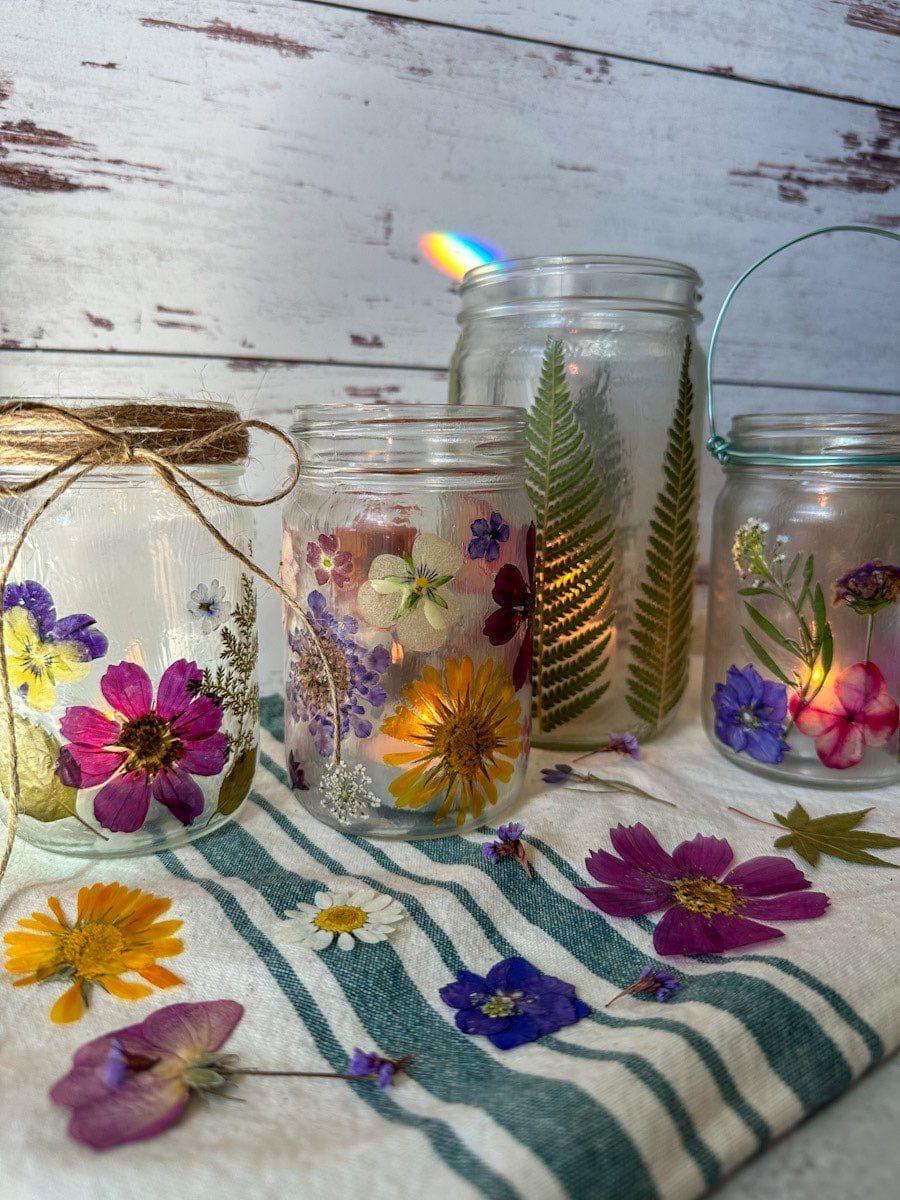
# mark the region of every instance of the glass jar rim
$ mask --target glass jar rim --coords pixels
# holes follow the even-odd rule
[[[443,428],[458,424],[468,428],[480,425],[493,426],[500,430],[524,432],[527,416],[523,409],[511,406],[443,404],[406,402],[384,403],[325,403],[295,406],[290,432],[295,435],[306,432],[330,433],[339,430],[354,429],[362,426],[374,430],[395,425],[417,425],[438,424]]]
[[[620,271],[637,275],[656,275],[685,278],[699,285],[702,281],[699,273],[689,265],[676,260],[619,253],[565,253],[567,254],[526,257],[494,261],[471,268],[465,275],[460,286],[460,291],[468,290],[500,276],[507,277],[514,275],[582,267],[614,268]]]
[[[724,464],[799,467],[827,467],[890,466],[900,465],[900,414],[869,412],[824,413],[819,412],[742,413],[733,417],[728,441],[721,450],[720,459]]]

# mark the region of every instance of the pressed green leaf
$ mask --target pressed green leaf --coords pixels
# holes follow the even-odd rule
[[[675,410],[668,431],[663,463],[663,485],[658,493],[653,512],[640,599],[636,600],[631,640],[626,699],[632,711],[651,728],[656,728],[679,701],[686,688],[697,534],[696,524],[697,478],[696,448],[692,437],[693,385],[690,377],[691,341],[685,340]]]
[[[813,818],[798,804],[787,815],[773,814],[776,820],[791,831],[775,840],[775,847],[791,849],[812,866],[818,865],[821,854],[854,863],[895,868],[900,865],[867,853],[873,849],[891,849],[900,847],[900,838],[867,830],[856,828],[872,809],[858,810]]]
[[[19,811],[43,823],[50,823],[75,815],[76,789],[64,785],[56,773],[60,747],[56,739],[48,730],[16,714],[14,716],[20,799]],[[4,723],[0,731],[0,787],[7,798],[12,795],[12,773],[5,725],[7,719],[0,714]]]
[[[778,645],[792,654],[799,657],[799,650],[795,643],[788,639],[759,609],[745,601],[745,607],[748,613],[757,626],[772,640]]]
[[[257,749],[255,745],[237,756],[221,784],[215,814],[229,815],[237,809],[249,793],[255,772],[257,760]]]
[[[742,631],[745,638],[752,651],[765,666],[782,682],[792,688],[793,683],[768,652],[746,627],[742,625]]]
[[[536,513],[535,611],[533,635],[533,714],[542,731],[549,731],[574,719],[595,703],[607,686],[600,680],[608,664],[609,585],[612,568],[612,540],[608,515],[601,512],[605,495],[592,451],[577,420],[568,387],[562,341],[550,339],[544,354],[540,382],[527,422],[526,485]]]

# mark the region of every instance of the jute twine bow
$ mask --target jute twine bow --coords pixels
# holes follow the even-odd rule
[[[52,463],[46,470],[16,484],[0,483],[0,498],[21,496],[56,480],[56,485],[26,517],[0,572],[0,599],[19,554],[33,527],[48,508],[78,481],[100,467],[141,465],[149,467],[162,485],[183,504],[223,550],[272,588],[292,611],[314,643],[327,680],[334,717],[333,763],[340,762],[341,724],[337,686],[321,640],[297,601],[272,577],[230,541],[208,520],[180,480],[223,503],[244,507],[264,507],[285,498],[297,484],[301,467],[299,455],[290,438],[269,422],[241,419],[233,409],[127,404],[88,410],[90,417],[43,401],[17,400],[0,403],[0,465]],[[258,499],[239,497],[205,483],[180,467],[179,462],[235,462],[244,457],[250,430],[258,430],[277,439],[289,450],[293,462],[290,481],[274,494]],[[13,848],[21,807],[21,791],[16,733],[4,635],[0,634],[0,696],[3,700],[10,769],[5,845],[0,860],[0,880],[4,875]],[[138,427],[148,420],[153,428]]]

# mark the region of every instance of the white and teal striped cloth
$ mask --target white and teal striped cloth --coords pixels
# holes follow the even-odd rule
[[[651,920],[608,919],[576,892],[587,849],[607,847],[609,826],[643,820],[668,848],[700,831],[729,837],[738,860],[771,851],[774,832],[725,811],[729,803],[766,817],[800,799],[813,814],[876,803],[878,829],[890,830],[900,788],[865,797],[776,787],[727,765],[709,746],[698,726],[696,701],[638,763],[606,757],[590,765],[676,802],[677,810],[629,797],[544,787],[539,773],[555,756],[534,755],[526,798],[514,815],[525,823],[535,871],[532,881],[511,861],[484,863],[480,833],[417,844],[371,842],[346,837],[308,818],[286,784],[279,700],[264,702],[263,752],[253,794],[237,823],[189,848],[151,858],[99,863],[57,858],[18,844],[0,899],[3,930],[57,893],[70,911],[81,883],[116,879],[174,898],[172,915],[184,919],[185,953],[168,961],[187,985],[129,1004],[102,994],[76,1026],[52,1027],[46,1017],[59,985],[14,989],[0,979],[0,1190],[5,1200],[207,1199],[402,1200],[533,1200],[688,1200],[706,1192],[739,1164],[841,1091],[898,1045],[897,872],[823,860],[814,877],[833,905],[819,921],[785,923],[785,939],[716,961],[673,960],[687,983],[666,1005],[632,996],[605,1010],[605,1002],[653,961]],[[46,1097],[79,1044],[179,999],[237,998],[247,1009],[227,1048],[240,1054],[243,1066],[342,1071],[354,1047],[414,1057],[409,1075],[386,1093],[364,1083],[246,1078],[240,1084],[241,1103],[213,1102],[158,1139],[98,1155],[66,1139],[65,1114]],[[512,953],[575,985],[594,1014],[554,1036],[507,1053],[459,1032],[437,992],[462,966],[481,974]],[[399,899],[410,914],[389,942],[301,955],[285,948],[278,928],[283,913],[328,885],[358,880]]]

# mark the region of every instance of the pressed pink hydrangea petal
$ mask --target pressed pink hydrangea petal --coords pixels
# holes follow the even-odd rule
[[[170,720],[185,712],[194,699],[194,692],[190,689],[200,684],[203,678],[203,673],[196,662],[180,659],[169,665],[161,677],[158,688],[155,709],[157,716],[165,720]]]
[[[94,799],[94,816],[103,828],[116,832],[134,832],[142,827],[147,814],[150,797],[150,784],[145,772],[135,772],[130,774],[119,775],[104,786]]]
[[[824,765],[833,769],[846,769],[855,765],[861,761],[864,751],[864,740],[862,726],[839,717],[831,728],[816,739],[816,753]]]
[[[792,701],[791,707],[797,729],[806,736],[816,738],[831,730],[838,721],[838,715],[830,708],[824,707],[824,702],[813,702],[799,709],[799,702]]]
[[[829,904],[829,898],[823,893],[807,891],[799,891],[776,896],[748,898],[740,913],[754,919],[771,920],[811,919],[823,915]]]
[[[100,684],[102,694],[113,709],[129,719],[135,719],[148,713],[151,709],[153,696],[151,681],[145,670],[134,662],[121,662],[109,667],[102,678]]]
[[[71,706],[66,711],[60,723],[61,735],[70,742],[76,742],[89,747],[100,748],[117,743],[121,725],[95,709],[85,706]]]
[[[795,865],[787,858],[772,855],[755,857],[737,866],[725,876],[722,882],[739,890],[742,896],[771,896],[783,893],[811,888],[811,883]]]
[[[680,872],[717,879],[732,861],[734,856],[732,848],[727,840],[698,834],[693,840],[682,842],[673,852],[673,861]]]
[[[152,793],[154,798],[168,809],[176,819],[186,826],[191,825],[202,812],[204,805],[204,797],[201,789],[194,779],[176,764],[157,773],[152,784]]]
[[[228,738],[224,733],[218,732],[211,736],[198,741],[188,743],[179,761],[180,768],[195,775],[210,776],[218,774],[224,767],[228,746]]]
[[[618,826],[610,831],[610,839],[615,850],[625,862],[639,870],[664,878],[676,878],[679,872],[671,856],[664,850],[651,832],[641,823],[628,827]]]
[[[887,694],[886,682],[879,668],[872,662],[852,664],[840,673],[834,683],[834,693],[839,705],[848,713],[858,713],[867,711],[872,705],[878,703],[881,696]]]

